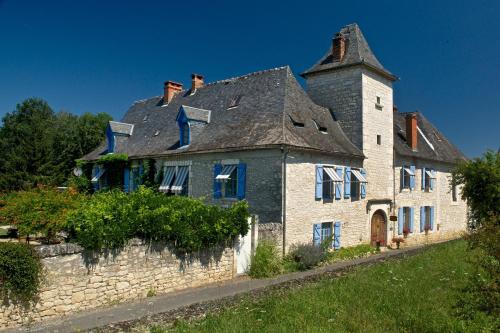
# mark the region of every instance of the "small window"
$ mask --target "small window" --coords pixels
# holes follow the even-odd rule
[[[304,127],[304,123],[299,122],[293,119],[292,116],[289,115],[289,117],[291,121],[295,127],[303,128]]]
[[[381,100],[380,96],[377,96],[376,99],[376,103],[380,105],[381,104]]]
[[[239,106],[242,96],[243,95],[236,95],[236,96],[232,98],[228,107],[228,109],[237,108],[235,107]]]
[[[377,145],[381,145],[381,135],[377,135]]]
[[[455,182],[453,180],[451,186],[452,200],[453,202],[457,202],[458,200],[457,189],[457,185],[453,183]]]
[[[376,96],[376,100],[375,107],[376,109],[381,110],[383,109],[383,105],[381,103],[381,98],[380,96]]]

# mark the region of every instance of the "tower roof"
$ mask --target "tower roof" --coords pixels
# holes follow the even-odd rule
[[[343,27],[337,35],[343,37],[345,40],[345,52],[343,56],[340,60],[335,58],[332,53],[333,49],[333,43],[330,47],[327,53],[313,66],[301,74],[301,76],[306,77],[311,74],[324,71],[332,70],[343,67],[358,65],[364,65],[384,76],[391,80],[395,80],[398,78],[383,67],[371,50],[364,36],[356,22]]]

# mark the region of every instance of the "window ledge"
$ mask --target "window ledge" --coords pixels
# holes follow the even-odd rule
[[[379,110],[382,110],[383,109],[383,105],[379,104],[380,103],[375,103],[375,108]]]

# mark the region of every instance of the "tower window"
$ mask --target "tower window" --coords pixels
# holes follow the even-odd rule
[[[379,110],[382,110],[383,106],[381,103],[381,98],[380,96],[376,96],[376,99],[375,108]]]
[[[380,145],[381,145],[381,135],[377,135],[377,144]]]
[[[375,103],[380,104],[381,104],[381,100],[380,96],[378,96],[376,98],[377,102]]]

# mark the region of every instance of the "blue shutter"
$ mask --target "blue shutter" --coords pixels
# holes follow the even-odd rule
[[[416,170],[414,165],[412,165],[411,164],[410,169],[413,174],[414,175],[410,175],[410,189],[415,189],[415,172]]]
[[[350,198],[351,176],[351,168],[349,167],[345,167],[344,178],[344,198]]]
[[[401,206],[398,210],[398,233],[400,236],[403,232],[404,220],[404,216],[403,209]]]
[[[410,207],[410,213],[409,230],[410,228],[409,232],[412,233],[413,233],[414,227],[414,207]]]
[[[367,183],[365,182],[361,182],[360,184],[361,198],[365,198],[366,196],[366,189]],[[360,173],[367,179],[366,177],[366,173],[365,169],[360,169]]]
[[[128,193],[130,190],[130,170],[127,166],[124,170],[124,182],[123,180],[124,188],[124,192]]]
[[[321,242],[321,224],[314,224],[313,227],[313,244],[316,246],[320,246]]]
[[[139,171],[138,184],[136,185],[141,185],[143,182],[144,168],[142,162],[141,163],[139,166],[138,173]]]
[[[405,172],[405,167],[406,166],[402,165],[400,176],[401,189],[404,189],[405,187],[405,176],[404,178]]]
[[[315,197],[316,199],[320,199],[322,198],[323,178],[323,166],[321,165],[316,165],[316,182]]]
[[[342,197],[342,183],[340,182],[335,182],[335,198],[336,200],[340,200]],[[340,179],[342,179],[342,172],[343,168],[341,167],[337,167],[336,170],[336,172]]]
[[[111,129],[110,125],[108,125],[106,129],[107,143],[107,153],[112,153],[114,152],[115,144],[115,137],[113,132]]]
[[[426,167],[422,168],[422,172],[421,187],[422,190],[425,190],[425,180],[426,172],[426,168],[424,168]]]
[[[217,198],[221,198],[222,194],[221,189],[222,185],[221,182],[217,181],[216,182],[216,177],[221,173],[222,169],[222,165],[220,164],[215,164],[214,167],[214,180],[213,178],[214,184],[213,183],[214,190],[214,198],[219,199]]]
[[[430,220],[429,222],[430,226],[430,230],[434,230],[434,217],[435,219],[434,215],[435,209],[434,211],[434,206],[431,206],[430,209]]]
[[[246,164],[242,163],[239,163],[237,167],[237,178],[238,182],[237,187],[237,197],[240,201],[241,200],[245,198],[246,184]]]
[[[433,178],[430,179],[430,190],[434,190],[435,184],[435,170],[433,169],[432,168],[431,173]]]
[[[339,249],[341,245],[340,239],[341,235],[341,223],[342,222],[338,221],[334,223],[334,236],[333,245],[334,249]]]
[[[420,209],[420,232],[423,232],[425,227],[426,220],[425,213],[425,208],[423,205]]]

